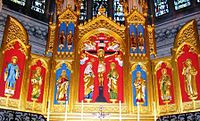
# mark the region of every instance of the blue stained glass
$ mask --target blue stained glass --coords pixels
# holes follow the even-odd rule
[[[123,7],[120,3],[120,0],[114,0],[114,19],[117,21],[124,21],[124,18]]]
[[[155,11],[155,15],[156,17],[169,13],[168,0],[154,0]]]
[[[80,11],[80,18],[78,19],[82,20],[86,20],[87,14],[87,0],[82,0]]]
[[[174,0],[175,11],[176,10],[177,10],[190,6],[191,4],[190,0]]]
[[[107,2],[109,1],[105,0],[93,0],[93,16],[97,15],[100,7],[103,6],[105,9],[106,7],[106,13],[105,14],[109,13],[108,12],[108,3]]]
[[[43,0],[32,0],[32,4],[31,9],[39,13],[40,13],[44,14],[45,12],[45,2],[47,1]]]
[[[20,5],[25,6],[26,0],[9,0]]]

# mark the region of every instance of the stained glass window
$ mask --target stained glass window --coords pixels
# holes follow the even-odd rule
[[[44,14],[45,12],[45,0],[32,0],[32,2],[31,9],[37,12]]]
[[[169,13],[168,0],[154,0],[155,11],[155,15],[156,17]]]
[[[25,4],[26,0],[9,0],[20,5],[25,6]]]
[[[106,13],[107,15],[108,7],[108,0],[93,0],[93,16],[97,15],[98,13],[99,8],[102,6],[105,8],[106,8]]]
[[[78,19],[82,20],[85,20],[87,15],[87,0],[82,0],[80,11],[80,18]]]
[[[120,0],[114,0],[114,19],[117,21],[124,21],[124,18],[123,7],[120,3]]]
[[[184,8],[191,5],[191,4],[190,0],[174,0],[175,11],[176,10],[180,10],[178,9]]]

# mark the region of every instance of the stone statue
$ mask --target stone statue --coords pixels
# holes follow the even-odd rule
[[[143,103],[145,102],[145,87],[146,89],[145,80],[141,77],[141,73],[142,72],[138,71],[136,73],[136,79],[134,80],[134,84],[136,91],[136,102]]]
[[[118,81],[119,75],[116,69],[116,65],[113,61],[110,65],[110,70],[107,76],[108,78],[108,84],[109,90],[108,90],[110,94],[110,99],[117,99],[118,89],[117,90],[118,85]]]
[[[187,59],[185,62],[185,66],[183,67],[182,74],[184,76],[185,84],[185,90],[187,93],[190,99],[195,99],[197,98],[197,94],[196,81],[197,70],[192,66],[192,62],[191,59]]]
[[[10,62],[5,70],[4,75],[4,81],[6,82],[5,87],[5,95],[13,96],[14,94],[16,83],[17,79],[19,79],[20,75],[20,71],[18,66],[17,63],[18,59],[17,56],[13,56],[11,59],[11,64]]]
[[[161,95],[162,100],[165,102],[169,102],[170,101],[172,97],[171,98],[170,88],[171,84],[170,79],[170,77],[167,73],[167,71],[164,67],[161,71],[162,75],[161,73],[161,77],[159,81],[160,85]]]
[[[57,101],[66,101],[67,97],[67,89],[68,91],[69,80],[66,74],[66,71],[64,70],[62,70],[61,74],[57,81],[57,85],[56,83],[57,87],[57,91],[56,96]]]
[[[92,99],[92,95],[94,90],[94,76],[95,78],[92,68],[92,63],[90,62],[88,62],[86,67],[84,71],[84,95],[86,99]]]
[[[33,75],[31,79],[32,89],[33,87],[32,92],[31,96],[32,94],[32,99],[35,100],[37,100],[39,97],[41,93],[40,89],[41,89],[42,82],[41,69],[40,67],[37,67],[34,74]]]

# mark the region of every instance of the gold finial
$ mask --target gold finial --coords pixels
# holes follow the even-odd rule
[[[100,15],[101,15],[105,14],[106,8],[103,6],[101,6],[98,11],[99,11]]]

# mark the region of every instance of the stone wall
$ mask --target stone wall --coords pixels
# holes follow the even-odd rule
[[[171,56],[171,48],[173,48],[173,45],[176,35],[182,26],[187,22],[193,19],[195,19],[197,21],[198,25],[198,31],[200,36],[200,11],[198,12],[192,13],[192,14],[180,17],[178,17],[175,19],[165,22],[161,24],[155,25],[155,33],[157,45],[157,57]]]
[[[18,12],[16,12],[7,8],[3,7],[2,11],[0,13],[0,44],[1,46],[3,35],[3,33],[5,25],[6,20],[8,15],[12,16],[18,19],[23,25],[26,29],[28,33],[29,37],[29,42],[31,45],[32,49],[32,53],[41,54],[39,55],[44,55],[45,51],[47,36],[48,28],[48,24],[35,19],[28,16],[22,14]]]
[[[10,110],[4,109],[0,109],[0,121],[47,121],[46,119],[43,115],[34,113],[25,112]]]

